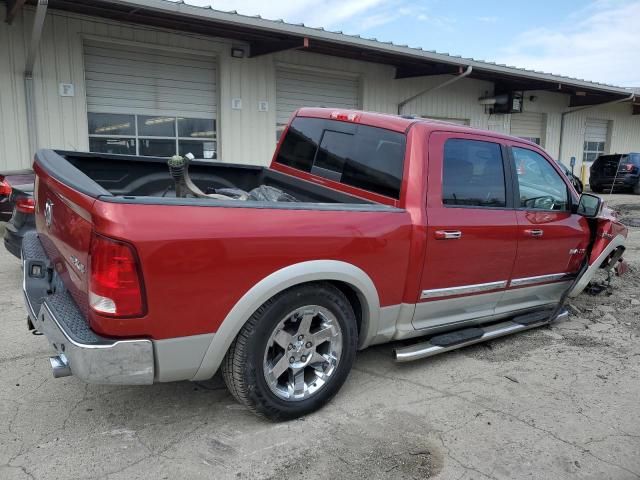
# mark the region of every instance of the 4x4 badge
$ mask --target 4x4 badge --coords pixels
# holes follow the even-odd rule
[[[45,204],[44,215],[45,223],[48,228],[50,227],[52,223],[53,207],[53,202],[50,200],[48,198]]]

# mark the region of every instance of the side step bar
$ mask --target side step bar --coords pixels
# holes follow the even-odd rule
[[[473,327],[436,336],[426,341],[405,347],[397,348],[393,351],[396,362],[406,362],[429,357],[442,353],[530,329],[545,325],[553,321],[567,319],[568,311],[564,308],[555,318],[550,320],[548,316],[554,313],[549,311],[541,312],[536,312],[519,316],[506,321],[483,327]]]

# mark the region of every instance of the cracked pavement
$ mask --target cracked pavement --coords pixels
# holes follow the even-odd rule
[[[85,385],[73,377],[53,379],[47,359],[52,352],[44,338],[27,333],[21,289],[20,263],[0,248],[0,308],[3,331],[0,343],[0,479],[44,479],[303,478],[423,478],[471,480],[494,479],[640,479],[640,228],[632,229],[626,257],[633,269],[628,276],[614,281],[613,295],[582,296],[572,302],[572,316],[565,322],[408,364],[394,364],[389,344],[360,352],[350,377],[338,396],[321,411],[296,421],[274,424],[254,416],[235,403],[218,376],[208,382],[185,382],[129,387]],[[640,197],[613,195],[611,204],[623,204],[626,213],[640,218]]]

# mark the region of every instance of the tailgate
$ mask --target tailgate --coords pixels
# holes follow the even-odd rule
[[[86,314],[87,296],[87,277],[88,257],[91,238],[92,226],[90,210],[95,199],[76,191],[49,175],[41,168],[36,165],[36,172],[37,176],[35,185],[36,203],[36,227],[43,246],[56,271],[85,315]]]

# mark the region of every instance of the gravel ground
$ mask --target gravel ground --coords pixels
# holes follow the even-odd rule
[[[47,358],[51,353],[44,339],[27,333],[20,283],[21,273],[18,261],[0,248],[0,311],[4,333],[0,339],[0,479],[50,479],[296,478],[537,479],[640,479],[640,274],[640,228],[633,228],[626,256],[633,270],[624,279],[614,279],[612,292],[575,299],[569,321],[409,364],[394,364],[389,344],[360,352],[349,380],[335,400],[319,412],[294,422],[271,424],[248,413],[231,399],[219,378],[199,383],[185,382],[136,387],[87,386],[73,377],[53,380]],[[625,219],[640,219],[640,197],[613,195],[609,203],[620,206]]]

